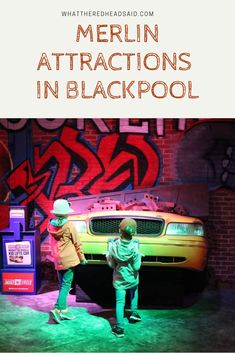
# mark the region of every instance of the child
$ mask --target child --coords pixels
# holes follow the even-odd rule
[[[50,242],[52,254],[54,258],[54,264],[57,271],[60,285],[59,293],[55,308],[51,311],[53,319],[56,323],[60,323],[62,319],[75,319],[75,317],[69,310],[67,304],[67,296],[71,287],[74,274],[74,269],[79,263],[85,264],[88,262],[85,258],[79,236],[72,222],[68,221],[67,216],[74,211],[70,206],[67,200],[59,199],[54,202],[52,213],[57,218],[50,219],[48,225],[47,229],[50,235]]]
[[[128,320],[133,323],[136,322],[141,321],[141,318],[137,311],[138,305],[138,290],[139,276],[138,271],[141,265],[141,255],[139,252],[139,241],[136,239],[132,239],[136,232],[137,225],[134,219],[126,218],[121,221],[119,227],[121,235],[119,239],[111,239],[109,242],[109,247],[107,255],[106,255],[109,266],[114,269],[113,276],[113,284],[116,294],[116,325],[112,329],[112,333],[118,337],[124,337],[124,314],[126,291],[129,290],[130,294],[130,303],[131,315]]]

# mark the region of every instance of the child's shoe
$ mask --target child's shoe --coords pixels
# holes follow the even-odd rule
[[[50,311],[52,315],[53,320],[57,323],[59,324],[59,322],[60,324],[62,319],[60,313],[60,311],[59,310],[55,308],[56,309],[54,309]]]
[[[120,338],[123,337],[124,337],[124,329],[118,326],[113,326],[112,328],[112,332],[115,336]]]
[[[129,322],[131,323],[135,323],[141,321],[141,318],[137,311],[133,311],[135,312],[132,312],[130,317],[129,318]]]
[[[76,318],[76,316],[71,312],[67,309],[68,310],[61,310],[60,313],[60,317],[63,319],[72,320]]]

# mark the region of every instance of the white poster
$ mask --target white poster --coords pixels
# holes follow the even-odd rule
[[[28,241],[24,241],[20,242],[13,242],[5,243],[6,251],[7,265],[31,265],[32,260],[31,253],[31,243]]]

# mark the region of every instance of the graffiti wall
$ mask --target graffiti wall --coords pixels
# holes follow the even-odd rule
[[[40,231],[42,242],[46,244],[46,226],[52,205],[55,199],[125,190],[151,187],[162,185],[197,183],[206,183],[212,193],[224,187],[230,195],[234,195],[235,183],[235,120],[171,119],[0,119],[0,149],[1,161],[0,172],[1,176],[0,193],[1,201],[28,206],[29,214],[29,224],[32,229],[36,225]]]
[[[154,142],[146,135],[111,133],[107,135],[97,135],[97,146],[92,146],[82,135],[78,130],[72,127],[65,126],[60,129],[57,135],[44,146],[35,141],[30,159],[26,157],[21,162],[8,171],[5,180],[7,187],[11,194],[11,200],[22,205],[33,206],[34,211],[41,234],[45,232],[48,214],[55,199],[76,196],[96,194],[104,192],[138,188],[157,185],[161,171],[160,152]],[[12,148],[19,148],[21,140]]]

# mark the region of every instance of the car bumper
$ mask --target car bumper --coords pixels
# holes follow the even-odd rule
[[[171,238],[164,236],[153,242],[152,239],[147,239],[139,238],[140,244],[140,251],[143,255],[142,260],[142,266],[152,266],[183,268],[201,271],[205,268],[207,259],[208,247],[207,240],[203,237],[199,239],[196,238],[184,240],[186,239]],[[107,239],[97,238],[95,242],[94,239],[83,239],[82,241],[85,254],[90,264],[107,264],[105,256],[107,249]]]

